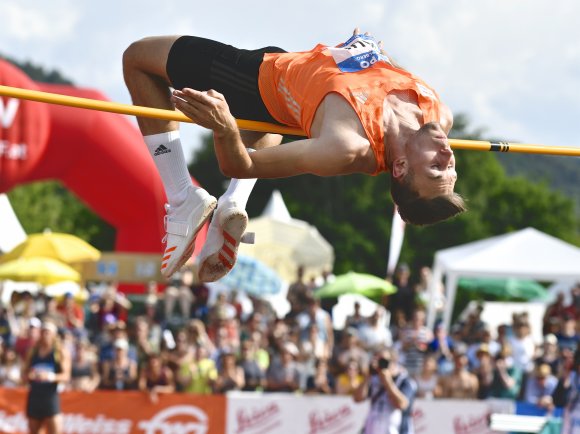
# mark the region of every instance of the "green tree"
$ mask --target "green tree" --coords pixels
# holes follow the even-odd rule
[[[8,197],[26,233],[37,233],[47,229],[57,232],[61,232],[73,234],[87,241],[100,250],[110,250],[114,240],[114,229],[105,223],[72,194],[58,182],[51,181],[49,182],[38,182],[17,187],[8,193]]]

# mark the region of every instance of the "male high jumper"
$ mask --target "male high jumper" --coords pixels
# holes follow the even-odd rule
[[[228,188],[218,201],[202,188],[193,186],[182,151],[177,122],[138,117],[138,124],[161,176],[167,194],[166,247],[162,263],[162,273],[169,277],[182,266],[192,254],[197,233],[217,208],[210,225],[206,242],[200,254],[200,281],[214,281],[228,273],[235,263],[238,247],[247,225],[246,203],[257,178],[280,178],[309,173],[322,176],[362,173],[374,175],[387,170],[391,175],[391,195],[404,221],[421,225],[445,220],[465,210],[463,199],[453,191],[457,177],[454,156],[447,139],[453,120],[451,112],[440,100],[436,92],[420,79],[392,62],[372,37],[357,30],[348,41],[335,47],[320,45],[309,51],[289,53],[278,47],[244,50],[207,39],[189,36],[166,36],[145,38],[130,45],[123,56],[124,78],[134,104],[181,111],[199,125],[213,131],[216,155],[222,172],[232,178]],[[274,123],[302,128],[309,138],[281,145],[282,135],[240,131],[234,118]]]

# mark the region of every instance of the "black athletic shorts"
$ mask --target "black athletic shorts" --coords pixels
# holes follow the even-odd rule
[[[32,419],[41,420],[52,417],[61,413],[60,402],[60,397],[58,392],[56,383],[45,384],[31,383],[27,401],[26,414],[28,418]]]
[[[172,85],[176,89],[187,87],[202,91],[213,89],[223,94],[234,117],[240,119],[268,122],[279,124],[270,114],[262,101],[259,90],[258,79],[259,69],[265,53],[282,53],[287,51],[277,47],[266,47],[255,50],[247,50],[238,48],[208,39],[190,36],[183,36],[176,40],[169,52],[166,68],[167,73]]]

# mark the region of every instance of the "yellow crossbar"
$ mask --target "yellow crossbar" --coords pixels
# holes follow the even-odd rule
[[[190,119],[179,111],[159,109],[77,97],[5,86],[0,85],[0,95],[3,96],[34,101],[80,108],[110,112],[121,114],[192,123]],[[454,149],[519,153],[570,156],[580,156],[580,148],[570,147],[560,147],[532,144],[449,139],[450,146]],[[261,132],[274,133],[286,135],[305,136],[305,132],[300,129],[264,122],[237,119],[237,124],[240,129]]]

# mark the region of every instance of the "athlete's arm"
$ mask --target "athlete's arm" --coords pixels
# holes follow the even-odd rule
[[[320,176],[333,176],[352,173],[356,173],[356,155],[345,149],[348,145],[342,145],[339,140],[325,139],[321,138],[300,140],[274,147],[267,148],[250,154],[240,155],[236,152],[233,156],[227,151],[234,142],[223,140],[214,136],[218,158],[222,170],[226,176],[238,178],[279,178],[290,177],[302,174],[312,174]]]
[[[236,123],[223,96],[216,91],[201,92],[187,88],[180,91],[175,91],[173,101],[177,108],[199,125],[213,130],[216,155],[222,171],[227,177],[244,178],[280,178],[309,173],[321,176],[331,176],[358,172],[358,158],[365,145],[366,140],[355,134],[342,131],[316,138],[302,140],[264,149],[248,154],[243,143]]]

